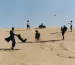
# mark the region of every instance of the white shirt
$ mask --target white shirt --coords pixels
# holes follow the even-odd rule
[[[70,27],[72,24],[72,22],[70,22]]]

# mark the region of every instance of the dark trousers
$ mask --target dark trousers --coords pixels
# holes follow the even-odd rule
[[[62,31],[62,36],[64,41],[64,37],[65,31]]]
[[[12,47],[15,47],[16,42],[14,37],[12,40],[11,38],[12,43]]]
[[[70,27],[70,28],[72,32],[72,24]]]
[[[27,25],[27,30],[29,28],[30,30],[30,25]]]

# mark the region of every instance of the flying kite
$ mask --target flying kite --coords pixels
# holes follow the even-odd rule
[[[57,14],[53,15],[56,16],[56,15]]]

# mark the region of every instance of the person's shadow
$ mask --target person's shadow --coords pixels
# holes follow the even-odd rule
[[[49,33],[52,34],[58,34],[62,32],[55,32],[53,33]]]
[[[45,41],[40,41],[41,43],[46,42],[51,42],[62,41],[60,40],[47,40]]]
[[[40,43],[51,42],[52,42],[52,43],[57,41],[61,41],[62,39],[58,40],[44,40],[46,41],[43,40],[39,41]],[[39,43],[37,42],[33,42],[30,41],[26,42],[18,42],[21,43]]]
[[[10,50],[15,51],[21,50],[20,49],[16,49],[4,48],[0,48],[0,51],[12,51]]]
[[[55,32],[53,33],[49,33],[52,34],[58,34],[63,32]],[[71,32],[69,31],[68,31],[66,32]]]

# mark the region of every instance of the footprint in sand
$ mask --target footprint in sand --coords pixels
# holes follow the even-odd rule
[[[56,55],[60,57],[65,58],[75,59],[75,41],[65,41],[63,42],[55,42],[51,44],[52,43],[46,43],[42,45],[42,49],[48,51],[52,52],[53,55]]]

